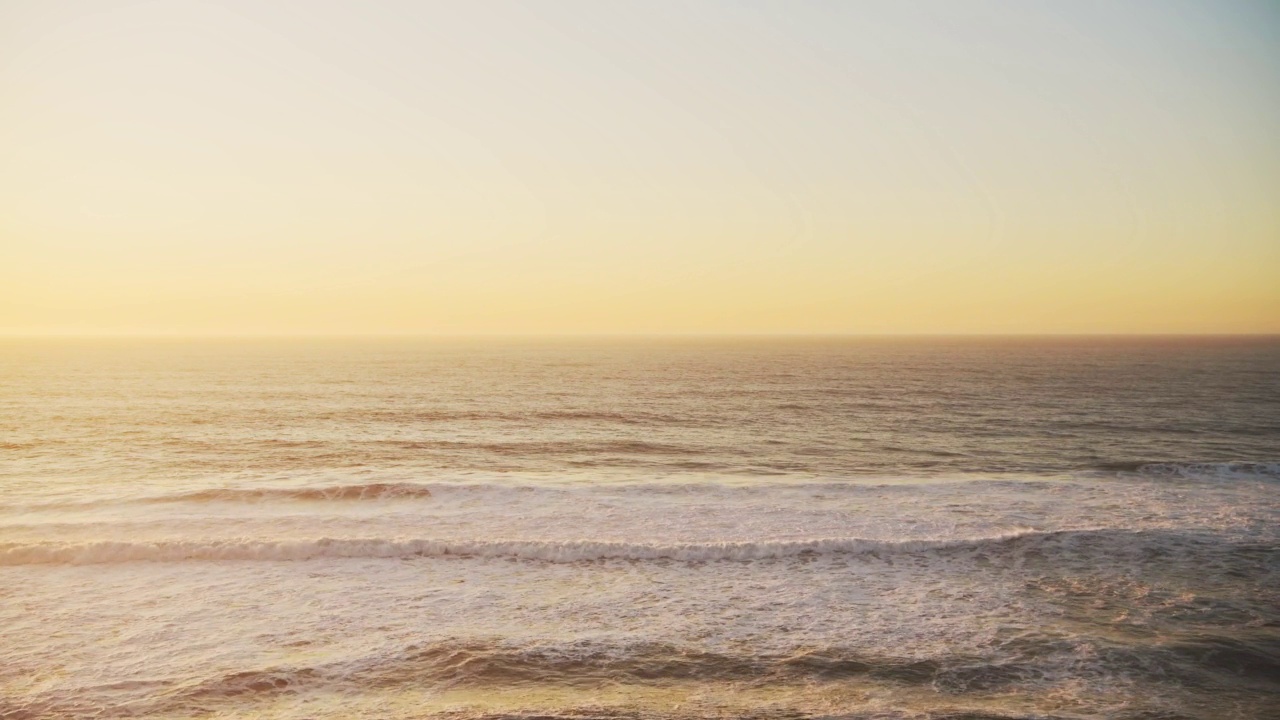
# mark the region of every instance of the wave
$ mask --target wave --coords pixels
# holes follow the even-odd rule
[[[1033,632],[1006,647],[998,645],[988,651],[912,657],[872,654],[847,647],[796,648],[794,652],[741,654],[646,641],[626,645],[538,643],[523,646],[480,639],[446,639],[409,646],[398,651],[331,666],[260,669],[211,678],[183,693],[191,700],[298,689],[299,685],[343,680],[373,687],[428,681],[482,686],[515,683],[571,684],[579,687],[615,683],[649,684],[670,681],[786,683],[839,682],[855,678],[899,684],[919,684],[950,693],[1004,691],[1114,670],[1156,681],[1174,680],[1192,687],[1220,684],[1223,678],[1236,689],[1280,689],[1280,643],[1265,637],[1238,638],[1219,634],[1177,638],[1163,643],[1119,642],[1085,634],[1064,637]]]
[[[339,679],[374,687],[413,683],[425,680],[454,684],[563,683],[579,686],[619,682],[641,684],[668,681],[837,681],[858,677],[906,683],[936,684],[939,680],[952,684],[982,676],[988,685],[1003,685],[1025,676],[1004,664],[984,663],[980,657],[968,655],[920,658],[877,656],[845,648],[798,649],[791,654],[733,654],[652,642],[639,642],[626,645],[537,643],[524,646],[481,639],[458,638],[414,644],[397,651],[340,664],[290,668],[280,667],[230,673],[187,688],[183,694],[190,700],[297,689],[299,685],[330,682]],[[1057,653],[1061,643],[1055,643],[1051,649]]]
[[[408,423],[427,423],[486,422],[515,423],[539,421],[600,422],[630,425],[651,425],[665,427],[673,425],[702,425],[708,423],[708,419],[635,409],[626,411],[614,411],[594,409],[554,409],[511,411],[485,410],[427,410],[417,409],[405,410],[362,408],[355,408],[322,413],[317,416],[323,419],[351,422],[382,422],[400,425]]]
[[[397,558],[422,557],[505,558],[561,563],[605,560],[706,562],[767,560],[819,555],[917,552],[1002,545],[1022,539],[1062,535],[1028,530],[992,536],[960,539],[891,541],[856,538],[828,538],[785,541],[685,543],[664,544],[599,541],[390,539],[378,538],[325,538],[309,540],[252,540],[186,541],[180,540],[145,542],[105,541],[79,543],[57,543],[49,542],[0,544],[0,566],[43,564],[104,564],[145,561],[230,560],[286,561],[326,558]]]
[[[446,452],[485,453],[497,456],[553,456],[609,454],[658,457],[698,455],[714,452],[715,448],[704,448],[696,446],[628,439],[611,440],[527,440],[505,441],[419,440],[381,440],[369,441],[370,445],[401,450]]]
[[[226,502],[256,503],[278,501],[362,501],[422,499],[463,494],[494,496],[590,494],[695,495],[755,495],[774,492],[810,493],[814,494],[884,492],[920,493],[931,487],[953,487],[957,486],[1010,488],[1070,479],[1067,473],[1032,475],[1003,471],[989,473],[921,476],[886,475],[850,476],[825,479],[812,476],[749,483],[732,479],[729,475],[701,476],[696,481],[637,480],[633,477],[594,476],[586,473],[565,478],[516,476],[505,482],[497,475],[485,480],[446,479],[420,482],[400,481],[355,482],[324,485],[282,485],[214,487],[156,494],[80,499],[49,497],[18,505],[0,505],[0,509],[96,508],[106,505]],[[1280,480],[1280,462],[1185,463],[1132,461],[1096,464],[1086,476],[1130,476],[1219,482],[1223,481]],[[687,469],[710,470],[696,462],[684,461]]]
[[[822,494],[844,492],[916,492],[928,485],[953,485],[957,482],[1001,486],[1038,480],[1007,477],[982,476],[971,478],[900,479],[875,477],[859,482],[843,480],[816,481],[808,480],[783,480],[750,484],[704,480],[689,482],[616,480],[592,483],[584,481],[564,482],[548,479],[540,483],[512,481],[375,482],[301,486],[266,485],[262,486],[219,487],[150,495],[70,500],[56,497],[20,506],[0,506],[4,509],[96,508],[103,505],[225,502],[314,501],[344,501],[418,499],[453,496],[461,494],[504,497],[537,495],[562,497],[573,494],[636,494],[666,496],[699,495],[752,495],[779,491]]]
[[[1167,477],[1202,480],[1247,480],[1251,479],[1280,480],[1280,462],[1237,461],[1233,462],[1200,463],[1138,461],[1103,463],[1097,469],[1110,472],[1129,473],[1152,477]]]
[[[140,562],[221,561],[300,561],[327,558],[495,558],[557,563],[609,561],[744,562],[837,555],[870,555],[925,554],[947,552],[1040,552],[1099,553],[1115,559],[1149,551],[1174,552],[1224,551],[1243,561],[1276,551],[1266,543],[1238,541],[1212,533],[1156,531],[1099,528],[1046,531],[1026,529],[999,534],[962,538],[895,540],[837,537],[794,540],[667,543],[583,540],[506,540],[359,538],[190,540],[3,543],[0,547],[0,566],[56,564],[84,565]]]
[[[584,691],[605,687],[700,683],[707,687],[726,687],[725,683],[757,687],[856,682],[873,687],[924,687],[953,700],[990,693],[1043,692],[1061,683],[1104,690],[1110,678],[1121,675],[1148,693],[1159,688],[1226,689],[1250,706],[1274,697],[1280,665],[1280,645],[1264,637],[1236,638],[1224,635],[1173,638],[1162,643],[1118,642],[1090,634],[1067,636],[1033,632],[1010,645],[916,657],[871,653],[844,646],[807,647],[781,653],[718,651],[659,642],[608,643],[540,641],[517,643],[495,639],[446,637],[317,664],[263,666],[214,672],[193,682],[152,681],[131,689],[148,691],[152,697],[120,707],[128,715],[205,713],[220,706],[244,709],[241,703],[318,690],[366,692],[407,686],[441,688],[566,687]],[[81,688],[75,700],[49,694],[32,698],[17,711],[0,715],[23,718],[77,715],[86,697],[118,700],[119,683]],[[1017,716],[971,712],[889,715],[882,711],[841,717],[987,719],[1048,716]],[[549,708],[535,717],[553,718],[616,717],[598,708],[589,713],[559,713]],[[752,717],[807,718],[831,715],[786,712]],[[529,719],[532,715],[524,713],[502,717]],[[1162,714],[1125,717],[1172,717]],[[634,719],[634,713],[615,716]]]

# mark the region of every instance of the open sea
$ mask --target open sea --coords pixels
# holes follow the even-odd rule
[[[1280,338],[1104,338],[692,339],[0,340],[0,719],[51,718],[759,718],[1111,718],[1139,720],[1280,718]]]

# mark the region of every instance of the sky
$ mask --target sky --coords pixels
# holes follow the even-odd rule
[[[165,1],[0,0],[0,334],[1150,333],[1280,333],[1280,4],[1258,1],[670,2]]]

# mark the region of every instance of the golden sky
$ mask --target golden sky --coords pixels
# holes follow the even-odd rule
[[[873,333],[1280,332],[1280,8],[1266,1],[984,2],[280,2],[4,0],[0,2],[0,333]]]

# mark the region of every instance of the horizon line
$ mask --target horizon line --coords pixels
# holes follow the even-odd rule
[[[215,332],[211,333],[149,332],[0,332],[0,340],[21,339],[310,339],[506,339],[679,338],[787,338],[791,339],[822,338],[1112,338],[1280,338],[1280,332],[1107,332],[601,332],[529,333],[507,332],[451,333],[412,332],[396,333],[290,333],[286,332],[256,333]]]

